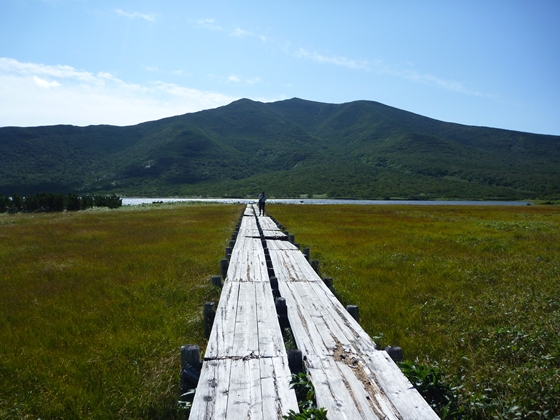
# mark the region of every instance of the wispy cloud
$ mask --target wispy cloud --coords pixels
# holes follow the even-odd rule
[[[245,30],[239,27],[236,27],[232,33],[231,32],[230,36],[235,37],[241,37],[239,38],[246,37],[252,37],[257,38],[264,42],[268,42],[268,38],[265,36],[251,31]]]
[[[222,29],[215,21],[215,19],[211,18],[204,18],[206,19],[201,19],[195,22],[199,25],[207,29],[214,30],[222,30]]]
[[[93,73],[66,66],[52,66],[36,63],[25,63],[9,58],[0,58],[0,126],[25,126],[63,124],[85,125],[100,124],[129,125],[170,116],[212,108],[227,104],[238,98],[215,92],[203,91],[173,84],[157,81],[145,84],[130,84],[107,72]]]
[[[234,74],[233,74],[229,76],[228,76],[227,80],[228,82],[237,83],[250,84],[250,85],[258,83],[262,80],[261,79],[260,77],[256,77],[251,79],[245,79],[238,76]]]
[[[363,60],[355,60],[340,56],[330,56],[307,50],[301,47],[295,54],[296,57],[301,58],[312,60],[321,63],[331,64],[333,65],[345,67],[353,69],[369,70],[369,65],[367,61]]]
[[[380,74],[384,74],[412,81],[438,87],[439,88],[464,94],[474,96],[492,98],[496,98],[492,95],[484,93],[477,89],[466,86],[464,83],[439,77],[428,73],[423,73],[413,69],[403,69],[397,66],[388,64],[381,60],[376,60],[374,64],[374,70]]]
[[[138,12],[127,12],[120,9],[116,9],[115,12],[119,15],[130,19],[134,19],[138,18],[143,19],[147,21],[153,22],[156,21],[156,17],[153,15],[145,14]]]
[[[50,88],[60,86],[60,84],[56,81],[50,81],[40,78],[36,76],[33,76],[33,79],[36,85],[45,88]]]

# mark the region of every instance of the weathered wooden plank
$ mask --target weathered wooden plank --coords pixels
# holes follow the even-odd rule
[[[274,230],[264,229],[263,227],[263,236],[267,239],[286,240],[288,239],[288,235],[278,230]]]
[[[197,389],[194,398],[190,414],[189,419],[193,420],[214,419],[227,419],[227,411],[229,383],[231,368],[231,359],[219,360],[206,361],[202,370]]]
[[[230,332],[233,336],[233,345],[231,353],[224,356],[236,357],[246,357],[252,354],[259,356],[259,343],[257,321],[257,315],[255,295],[255,284],[251,282],[239,282],[239,291],[237,303],[237,311],[235,315],[235,324],[234,331]]]
[[[279,249],[272,240],[267,243],[279,285],[280,293],[286,300],[288,308],[288,315],[296,343],[311,365],[307,368],[314,370],[313,382],[319,399],[330,406],[329,418],[376,418],[423,419],[437,419],[436,415],[385,352],[376,350],[374,342],[340,303],[324,283],[311,274],[312,281],[306,281],[306,276],[299,268],[301,254],[288,249]],[[332,395],[331,390],[340,388],[342,383],[350,390],[348,396],[343,392],[338,398]],[[387,388],[387,396],[383,393]]]
[[[233,334],[235,326],[240,282],[236,282],[226,281],[224,284],[209,339],[205,354],[205,359],[212,359],[232,354],[233,350]]]
[[[272,358],[260,358],[261,376],[261,386],[263,406],[263,419],[283,418],[281,417],[287,414],[289,410],[299,411],[295,393],[289,386],[291,376],[286,357],[276,357]]]
[[[307,304],[303,305],[299,304],[299,298],[294,288],[294,283],[285,282],[279,280],[279,286],[280,294],[285,298],[288,309],[288,316],[296,344],[299,350],[301,350],[303,355],[328,355],[333,353],[323,341],[320,333],[308,310]],[[325,339],[329,339],[328,335]]]
[[[260,224],[264,231],[264,229],[271,230],[276,230],[280,231],[280,230],[277,225],[271,218],[267,216],[262,216],[264,217],[259,217],[259,222]]]
[[[370,374],[373,381],[379,386],[380,390],[401,415],[403,419],[415,420],[438,419],[438,417],[432,409],[407,379],[385,351],[377,351],[370,354],[364,354],[364,360],[366,364],[370,369]]]
[[[356,403],[336,364],[332,358],[327,356],[308,355],[306,361],[306,366],[308,375],[314,386],[317,406],[326,408],[328,412],[327,417],[331,420],[356,420],[364,418],[359,411]],[[371,416],[365,418],[376,418]]]
[[[268,281],[268,272],[265,255],[260,239],[244,237],[238,237],[231,255],[227,276],[227,280],[232,281]]]
[[[259,355],[269,357],[287,357],[282,335],[278,321],[273,297],[269,282],[259,282],[254,284],[255,288],[256,312],[259,346]]]
[[[363,419],[376,419],[380,418],[390,420],[398,420],[399,416],[395,409],[387,401],[383,399],[383,395],[379,392],[366,391],[368,384],[361,381],[355,371],[356,367],[341,362],[337,362],[337,366],[344,380],[351,392],[352,397]],[[377,397],[381,398],[381,404],[377,401]],[[374,394],[375,398],[372,398],[370,394]],[[364,381],[367,382],[367,377]]]
[[[260,372],[258,359],[249,359],[247,360],[239,359],[237,360],[232,360],[228,394],[227,415],[227,419],[258,419],[262,418],[262,400],[260,386]],[[257,413],[260,409],[261,413]]]
[[[267,240],[267,247],[271,250],[287,250],[300,252],[298,248],[295,245],[288,241],[282,240]]]
[[[321,278],[313,269],[302,253],[298,252],[292,252],[289,250],[275,249],[274,241],[267,241],[267,244],[274,269],[277,278],[281,278],[287,281],[306,281],[304,282],[318,281],[322,282]]]

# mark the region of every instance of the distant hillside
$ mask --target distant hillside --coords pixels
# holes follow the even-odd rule
[[[39,192],[114,193],[126,195],[166,196],[171,195],[253,197],[264,188],[270,196],[297,197],[304,195],[356,198],[453,198],[560,199],[560,137],[446,123],[369,101],[359,101],[343,104],[328,104],[295,99],[271,103],[263,103],[242,99],[223,107],[125,127],[105,126],[49,126],[25,128],[10,127],[0,128],[0,193],[22,195]]]

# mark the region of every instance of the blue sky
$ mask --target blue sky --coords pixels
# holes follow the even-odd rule
[[[371,100],[444,121],[539,133],[560,135],[560,0],[352,1],[188,1],[150,0],[129,1],[83,0],[0,0],[0,126],[26,126],[64,124],[82,125],[99,124],[127,125],[221,106],[243,97],[266,102],[298,97],[309,100],[331,103]]]

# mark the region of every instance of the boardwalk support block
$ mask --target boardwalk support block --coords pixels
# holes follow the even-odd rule
[[[210,336],[210,334],[214,320],[215,316],[215,303],[213,302],[206,302],[203,309],[204,331],[205,335],[208,339]]]
[[[280,297],[279,289],[278,280],[277,278],[273,276],[274,277],[270,277],[270,284],[272,291],[273,297],[275,298]]]
[[[214,275],[211,279],[213,285],[221,288],[222,286],[222,278],[221,276]]]
[[[229,264],[229,260],[227,259],[222,259],[220,262],[220,270],[222,278],[224,279],[226,278]]]
[[[190,389],[197,387],[201,369],[202,368],[202,364],[200,360],[200,349],[198,345],[187,344],[187,345],[181,346],[181,370],[180,379],[182,392],[185,392]]]
[[[279,297],[275,299],[275,304],[279,322],[281,328],[285,328],[289,327],[288,317],[287,314],[287,306],[285,298],[281,297]]]
[[[359,323],[360,321],[359,311],[359,307],[355,305],[350,305],[346,306],[346,308],[347,310],[354,319]]]
[[[291,372],[297,374],[303,372],[303,363],[302,354],[301,350],[297,349],[291,349],[293,350],[289,350],[287,355],[288,359],[288,364]]]
[[[305,257],[307,261],[309,261],[310,255],[310,248],[306,247],[307,248],[303,248],[303,252],[304,256]]]
[[[403,349],[397,346],[388,346],[384,349],[389,355],[393,361],[397,362],[401,362],[404,360]]]
[[[329,277],[325,278],[323,278],[323,281],[326,286],[331,290],[332,290],[333,286],[333,279]]]
[[[319,268],[320,264],[319,260],[311,260],[311,265],[315,272],[318,274],[320,273]]]

